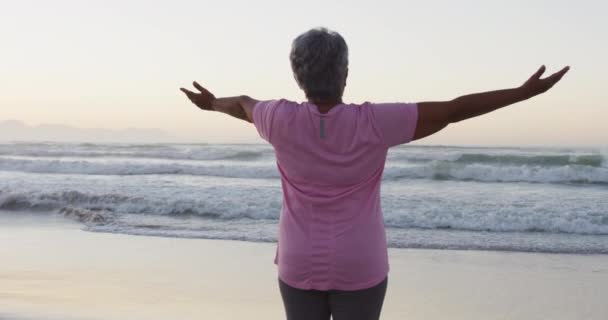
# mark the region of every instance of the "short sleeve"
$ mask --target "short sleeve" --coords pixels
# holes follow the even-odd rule
[[[260,136],[265,140],[274,145],[283,143],[289,135],[290,127],[293,124],[295,112],[297,108],[298,104],[285,99],[274,100],[261,101],[255,104],[252,114],[254,124]]]
[[[276,110],[277,101],[273,100],[269,100],[267,101],[261,101],[257,102],[255,106],[252,113],[254,125],[259,133],[260,137],[269,142],[271,142],[271,132],[275,108]]]
[[[380,134],[385,145],[389,148],[396,145],[408,143],[413,139],[417,124],[418,118],[418,106],[414,103],[381,103],[370,105],[375,121],[375,125]]]

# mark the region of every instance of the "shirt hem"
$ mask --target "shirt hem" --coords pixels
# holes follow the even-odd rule
[[[302,290],[310,290],[327,291],[331,290],[350,291],[362,290],[370,288],[375,286],[381,283],[388,275],[388,270],[380,276],[376,277],[371,280],[353,285],[336,286],[333,284],[328,288],[312,286],[311,285],[303,286],[298,283],[292,281],[284,278],[279,275],[279,279],[288,285],[295,288]]]

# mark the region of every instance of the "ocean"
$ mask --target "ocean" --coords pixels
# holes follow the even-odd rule
[[[33,211],[43,215],[58,215],[79,221],[86,231],[170,237],[226,239],[259,242],[276,242],[282,194],[272,146],[261,144],[103,144],[81,143],[0,143],[0,210],[16,213]],[[608,151],[590,148],[531,148],[434,146],[404,145],[390,149],[383,177],[382,202],[389,247],[512,251],[587,254],[608,254]]]

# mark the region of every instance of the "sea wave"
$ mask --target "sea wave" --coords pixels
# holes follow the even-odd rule
[[[534,165],[500,165],[500,166],[477,163],[465,164],[446,161],[432,161],[426,164],[411,166],[390,166],[385,169],[384,177],[390,180],[415,179],[449,180],[464,181],[489,182],[514,182],[584,184],[608,184],[608,168],[601,168],[579,165],[554,166],[550,167]]]
[[[581,164],[553,165],[506,164],[460,161],[433,160],[433,161],[414,163],[388,163],[385,168],[383,177],[388,180],[419,179],[468,181],[487,182],[512,182],[584,184],[608,184],[608,168]],[[184,175],[258,179],[276,179],[280,177],[275,163],[270,161],[242,163],[236,162],[173,162],[169,161],[157,162],[133,161],[103,161],[0,157],[0,171],[12,171],[36,173],[64,174],[105,175]],[[589,161],[585,158],[574,161]]]
[[[85,144],[29,143],[19,143],[17,144],[0,144],[0,156],[40,157],[45,158],[125,158],[148,159],[187,160],[222,160],[245,161],[273,157],[272,147],[260,145],[198,145],[178,144],[120,145],[83,143]]]
[[[279,174],[275,166],[267,163],[238,164],[205,162],[196,163],[168,162],[118,161],[63,160],[59,159],[44,159],[30,158],[26,159],[14,158],[0,158],[0,171],[15,171],[35,173],[103,175],[185,175],[245,178],[278,178]]]
[[[608,168],[608,160],[607,156],[599,153],[575,153],[519,152],[504,152],[500,153],[495,151],[485,153],[457,150],[446,150],[441,152],[434,151],[403,148],[389,154],[388,160],[411,162],[415,163],[435,161],[440,161],[453,163],[468,164],[510,165],[543,166],[550,167],[557,166],[578,165],[594,167],[604,167]]]
[[[0,156],[48,157],[61,158],[127,158],[150,159],[185,160],[273,160],[274,152],[271,146],[256,144],[227,145],[217,144],[101,144],[83,143],[77,144],[57,143],[0,143]],[[518,165],[562,166],[567,165],[583,165],[595,167],[608,167],[608,152],[597,149],[563,149],[513,148],[447,147],[435,146],[403,145],[389,150],[388,156],[389,160],[396,161],[413,162],[444,161],[462,163],[476,163]]]
[[[196,199],[175,199],[170,201],[156,198],[134,197],[114,193],[94,194],[72,190],[57,192],[12,192],[0,191],[0,209],[16,211],[21,210],[32,210],[58,212],[84,222],[96,224],[105,224],[120,217],[134,215],[139,219],[146,216],[159,216],[178,219],[191,218],[202,218],[212,221],[232,221],[236,220],[261,221],[278,221],[281,208],[280,202],[261,202],[252,206],[237,199],[228,202],[214,194]],[[531,232],[591,235],[608,235],[608,211],[592,207],[578,213],[574,216],[567,212],[560,213],[554,212],[530,214],[522,214],[522,210],[516,206],[506,208],[498,214],[484,214],[480,216],[477,208],[464,208],[460,211],[451,209],[437,210],[430,203],[428,207],[419,207],[415,213],[391,207],[390,203],[386,202],[385,226],[392,228],[450,230],[492,232]],[[171,228],[172,224],[168,219],[166,224],[161,224],[159,228]]]
[[[576,165],[596,167],[601,167],[604,162],[604,156],[597,154],[573,155],[539,155],[535,156],[517,155],[493,155],[473,153],[469,154],[462,154],[455,162],[462,163],[485,163],[515,165],[559,166]]]
[[[7,210],[65,211],[70,212],[77,209],[96,212],[102,215],[125,214],[142,214],[163,215],[175,217],[195,216],[204,218],[228,220],[233,219],[265,219],[278,220],[281,203],[275,202],[266,203],[266,207],[257,207],[253,208],[248,204],[235,201],[226,206],[226,201],[215,196],[200,200],[182,199],[165,200],[161,199],[150,199],[114,193],[95,194],[73,190],[52,192],[9,192],[0,190],[0,209]]]

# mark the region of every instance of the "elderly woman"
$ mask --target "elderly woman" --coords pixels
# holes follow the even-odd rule
[[[244,95],[219,99],[197,83],[193,84],[199,93],[180,88],[194,104],[203,110],[224,112],[239,119],[253,123],[261,137],[273,146],[282,183],[283,199],[279,225],[279,236],[274,263],[278,265],[278,283],[288,320],[304,320],[329,319],[332,315],[334,320],[378,319],[386,292],[389,268],[386,239],[380,199],[380,186],[388,148],[432,135],[450,124],[481,115],[545,92],[560,80],[569,68],[542,79],[544,65],[522,85],[514,88],[467,95],[449,101],[410,103],[344,103],[342,99],[348,73],[348,50],[346,42],[338,33],[319,28],[310,30],[294,39],[289,57],[295,79],[307,98],[306,102],[295,102],[283,99],[262,101]]]

